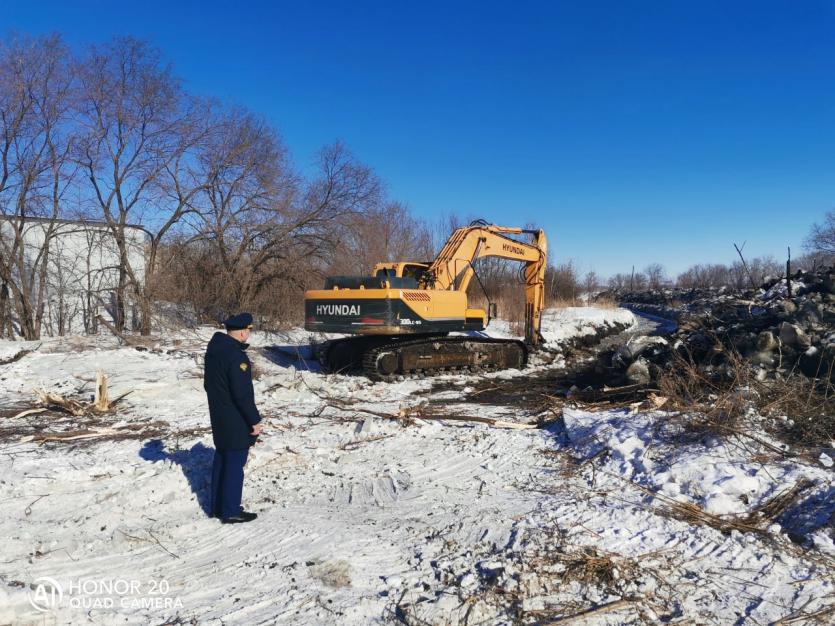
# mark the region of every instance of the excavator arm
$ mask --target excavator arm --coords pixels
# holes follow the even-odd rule
[[[543,230],[531,230],[480,224],[457,229],[423,276],[424,288],[466,292],[474,273],[473,263],[480,258],[494,257],[524,262],[525,294],[525,342],[536,347],[541,341],[541,315],[544,308],[544,288],[547,259],[547,241]],[[531,243],[520,242],[507,236],[513,234],[530,234],[534,238]]]

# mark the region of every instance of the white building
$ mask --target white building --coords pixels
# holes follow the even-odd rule
[[[119,253],[114,236],[105,222],[58,220],[40,218],[0,217],[0,254],[6,263],[15,248],[15,240],[23,243],[23,264],[17,256],[13,263],[12,280],[30,286],[33,302],[39,298],[39,275],[46,258],[46,280],[44,297],[43,334],[62,334],[83,332],[94,326],[96,315],[113,314],[114,293],[119,281]],[[129,263],[138,281],[144,282],[146,269],[148,234],[140,226],[125,226],[125,232]],[[131,310],[126,314],[130,325]],[[12,307],[11,314],[14,320],[15,311]],[[20,236],[16,237],[19,228]]]

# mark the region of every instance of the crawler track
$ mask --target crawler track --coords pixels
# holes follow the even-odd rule
[[[523,342],[516,340],[435,335],[408,339],[385,337],[353,337],[330,342],[323,347],[319,357],[324,369],[330,372],[360,371],[374,380],[392,380],[404,376],[430,376],[440,373],[454,371],[476,371],[513,368],[520,369],[527,365],[528,348]]]

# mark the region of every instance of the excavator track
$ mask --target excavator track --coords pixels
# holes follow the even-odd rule
[[[516,340],[466,337],[443,337],[426,337],[415,340],[389,342],[369,348],[364,353],[362,363],[364,373],[370,378],[377,380],[395,380],[400,376],[429,375],[454,371],[476,371],[513,368],[522,369],[527,364],[528,348],[523,342]]]
[[[406,376],[431,376],[441,373],[459,371],[475,372],[479,371],[512,368],[522,369],[527,363],[529,348],[523,341],[462,336],[429,335],[416,339],[408,339],[387,337],[357,336],[330,341],[319,347],[319,360],[325,373],[346,373],[360,371],[373,380],[394,380]]]
[[[381,345],[390,341],[389,337],[365,336],[351,336],[340,339],[330,340],[320,345],[318,351],[318,359],[324,373],[348,373],[361,371],[363,367],[363,356],[366,351],[376,346]]]

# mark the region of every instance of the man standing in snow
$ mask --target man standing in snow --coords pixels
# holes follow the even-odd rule
[[[242,510],[241,502],[245,466],[249,449],[256,441],[261,431],[261,417],[255,403],[252,379],[251,364],[246,354],[253,319],[250,313],[242,313],[229,318],[224,322],[227,332],[216,332],[210,341],[205,355],[204,386],[208,399],[213,439],[215,448],[212,476],[211,501],[211,516],[220,518],[223,524],[250,522],[258,515]]]

